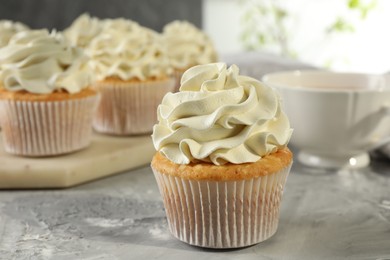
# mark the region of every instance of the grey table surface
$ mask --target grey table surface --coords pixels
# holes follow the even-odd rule
[[[295,161],[287,182],[283,197],[278,231],[273,237],[266,241],[250,247],[232,250],[211,250],[190,246],[172,237],[168,231],[162,201],[151,168],[147,166],[72,188],[60,190],[34,190],[0,191],[0,259],[244,259],[390,259],[390,159],[374,160],[369,167],[358,170],[347,170],[329,171],[306,168]]]

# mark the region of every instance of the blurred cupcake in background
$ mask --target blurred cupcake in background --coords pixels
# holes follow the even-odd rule
[[[164,95],[174,89],[174,81],[167,53],[161,43],[161,38],[159,34],[136,23],[122,18],[105,20],[102,31],[93,39],[86,50],[87,54],[91,57],[90,66],[97,79],[93,87],[101,93],[101,99],[93,123],[94,129],[102,133],[118,135],[129,135],[151,133],[153,126],[157,122],[156,110]]]
[[[174,73],[176,81],[175,91],[178,91],[180,84],[180,80],[183,73],[192,66],[216,62],[218,60],[218,56],[211,39],[202,31],[192,24],[186,21],[177,21],[177,20],[165,25],[162,32],[163,42],[166,46],[171,64],[174,69]]]
[[[71,45],[80,47],[81,48],[86,48],[92,40],[95,37],[102,31],[103,21],[96,17],[91,17],[88,13],[84,13],[74,20],[72,24],[67,28],[63,32],[65,37],[70,43]]]
[[[11,37],[15,34],[19,32],[29,30],[29,28],[25,25],[19,22],[16,22],[8,20],[0,20],[0,48],[1,48],[7,45]],[[1,74],[1,69],[0,72]],[[1,122],[0,125],[1,127]]]
[[[2,72],[0,76],[0,119],[2,127],[3,141],[7,152],[18,155],[29,156],[50,156],[73,152],[87,147],[91,142],[92,118],[98,98],[97,92],[91,88],[92,76],[87,63],[88,59],[83,54],[82,49],[71,47],[64,39],[62,34],[54,32],[50,33],[46,30],[30,30],[15,34],[10,40],[8,45],[0,50],[0,68]]]
[[[1,48],[7,45],[11,37],[15,34],[19,32],[29,30],[29,28],[25,25],[19,22],[16,22],[8,20],[0,20],[0,48]]]

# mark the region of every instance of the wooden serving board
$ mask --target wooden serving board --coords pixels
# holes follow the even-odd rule
[[[53,157],[35,158],[22,157],[8,154],[4,150],[2,139],[0,137],[0,189],[44,188],[66,188],[114,174],[145,165],[149,164],[155,152],[150,135],[131,137],[117,137],[98,134],[94,133],[91,145],[85,149],[71,154]]]

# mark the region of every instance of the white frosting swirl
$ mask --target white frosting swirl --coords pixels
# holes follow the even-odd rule
[[[86,48],[92,40],[95,37],[102,31],[103,21],[102,21],[95,17],[91,17],[88,13],[84,13],[77,18],[64,32],[64,35],[66,38],[72,45],[77,46],[82,48]]]
[[[195,65],[211,63],[217,61],[217,54],[211,39],[203,32],[192,24],[186,21],[173,21],[165,26],[163,29],[163,41],[167,48],[168,53],[172,66],[177,69],[186,69]]]
[[[169,61],[165,50],[160,42],[160,37],[156,32],[141,26],[135,22],[121,18],[116,19],[105,19],[103,31],[96,37],[92,41],[87,49],[87,53],[91,58],[90,65],[95,72],[98,80],[102,80],[109,77],[117,77],[123,80],[128,80],[133,79],[144,80],[152,78],[158,78],[168,76],[172,74],[172,70],[169,65]]]
[[[64,39],[62,34],[54,32],[50,33],[46,30],[31,30],[18,33],[13,36],[7,46],[0,49],[0,80],[6,89],[12,91],[26,90],[31,93],[44,94],[51,93],[56,90],[63,89],[71,93],[75,93],[90,85],[92,81],[92,76],[87,64],[87,58],[83,54],[81,49],[70,47]]]
[[[25,25],[19,22],[15,22],[8,20],[0,20],[0,48],[1,48],[7,45],[11,37],[15,34],[22,31],[28,30],[28,27]]]
[[[201,65],[193,67],[185,72],[182,78],[180,92],[167,94],[158,108],[158,115],[159,123],[154,126],[152,137],[155,148],[171,161],[178,164],[186,164],[197,161],[211,162],[219,166],[228,162],[236,164],[254,162],[262,157],[286,146],[292,133],[288,119],[281,109],[279,97],[273,89],[252,78],[239,75],[239,69],[234,65],[227,69],[226,64],[220,63]]]

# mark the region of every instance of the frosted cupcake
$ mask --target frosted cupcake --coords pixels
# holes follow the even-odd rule
[[[90,88],[92,80],[90,71],[87,65],[87,60],[80,49],[70,47],[60,34],[54,32],[50,33],[45,30],[32,30],[15,34],[11,39],[8,45],[0,50],[0,104],[0,116],[3,139],[6,151],[13,154],[27,156],[50,156],[73,152],[87,147],[91,142],[92,119],[98,97],[97,92]]]
[[[252,78],[239,75],[238,68],[234,65],[228,69],[223,63],[196,66],[186,71],[182,77],[180,92],[167,94],[158,109],[159,123],[155,125],[152,137],[157,152],[151,164],[165,206],[170,232],[180,240],[193,245],[212,248],[232,248],[248,246],[262,241],[273,235],[277,230],[280,204],[284,185],[292,163],[292,154],[287,147],[292,131],[286,116],[281,110],[279,98],[271,88]]]
[[[15,22],[8,20],[0,20],[0,48],[6,46],[13,35],[19,32],[28,30],[29,28],[25,25],[19,22]]]
[[[65,37],[71,45],[80,47],[81,48],[86,48],[89,44],[102,30],[104,21],[98,18],[89,16],[89,14],[85,13],[76,18],[73,22],[69,27],[64,30],[64,35]]]
[[[101,94],[101,100],[92,124],[97,132],[119,135],[129,135],[151,133],[153,126],[157,120],[155,111],[163,96],[174,88],[174,80],[171,76],[172,72],[167,55],[161,44],[157,33],[129,20],[121,19],[105,20],[102,32],[92,40],[86,51],[91,58],[90,65],[98,80],[94,86]]]
[[[184,71],[193,66],[210,63],[217,62],[218,57],[212,41],[205,33],[192,24],[186,21],[174,21],[164,26],[162,34],[164,43],[167,49],[171,64],[174,70],[176,81],[175,91],[178,91],[180,84],[180,79]]]

